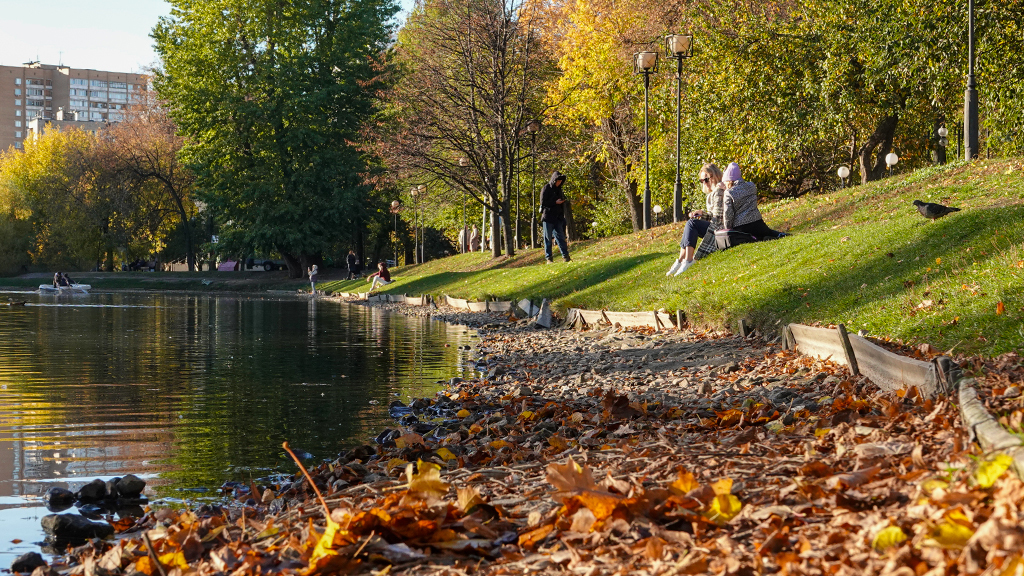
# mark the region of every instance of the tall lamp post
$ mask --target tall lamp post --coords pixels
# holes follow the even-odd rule
[[[649,179],[650,174],[649,153],[648,109],[649,97],[649,82],[650,74],[657,72],[658,60],[658,53],[646,51],[634,54],[634,73],[644,75],[644,130],[645,152],[645,185],[643,199],[643,230],[651,229],[651,193]]]
[[[419,263],[422,264],[425,262],[425,230],[422,222],[419,222],[418,209],[417,210],[417,216],[419,240],[419,255],[418,253]],[[426,186],[422,184],[417,187],[418,195],[421,201],[425,199]]]
[[[885,160],[890,177],[892,172],[892,167],[898,163],[899,159],[898,155],[894,152],[891,152],[886,155]]]
[[[395,258],[394,261],[396,267],[398,264],[398,247],[397,224],[397,220],[398,214],[401,210],[402,206],[400,200],[395,200],[391,201],[390,210],[394,217],[393,240],[394,254]]]
[[[938,144],[937,157],[936,159],[939,164],[945,164],[947,160],[946,148],[949,144],[948,137],[948,130],[945,126],[941,126],[936,130],[936,134],[938,137]]]
[[[462,211],[463,219],[462,249],[462,253],[467,253],[469,244],[468,232],[467,207],[467,192],[464,187]],[[459,160],[459,166],[463,168],[468,167],[470,163],[469,159],[465,157],[461,157]]]
[[[413,202],[414,218],[413,226],[414,240],[413,264],[418,263],[418,212],[416,198],[418,194],[418,186],[411,186],[410,193]]]
[[[673,203],[673,222],[679,222],[685,219],[682,200],[681,166],[680,151],[681,145],[680,141],[681,125],[681,85],[683,60],[692,56],[692,35],[682,34],[674,34],[666,37],[666,44],[669,57],[677,61],[676,90],[676,107],[677,111],[676,134],[676,178],[674,186]]]
[[[532,174],[531,181],[531,208],[530,231],[530,243],[531,249],[537,248],[537,228],[536,224],[537,208],[536,173],[536,135],[539,131],[541,127],[540,121],[532,120],[527,125],[527,130],[530,135],[531,139]]]
[[[968,67],[967,86],[965,92],[964,123],[964,160],[971,160],[977,157],[979,152],[978,99],[974,70],[975,55],[974,44],[974,0],[968,0]]]

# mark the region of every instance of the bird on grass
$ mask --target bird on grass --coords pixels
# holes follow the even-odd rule
[[[919,200],[915,200],[913,204],[917,209],[921,215],[933,221],[950,213],[960,211],[959,208],[945,206],[940,204],[923,202]]]

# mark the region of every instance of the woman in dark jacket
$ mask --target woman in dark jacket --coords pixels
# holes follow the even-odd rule
[[[563,205],[566,201],[562,188],[565,181],[565,176],[556,170],[542,189],[541,193],[542,225],[545,257],[547,263],[553,263],[552,244],[552,238],[557,243],[564,262],[571,262],[566,241],[566,222]]]

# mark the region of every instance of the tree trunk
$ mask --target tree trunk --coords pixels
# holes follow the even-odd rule
[[[304,270],[300,261],[297,257],[289,253],[279,250],[278,249],[286,263],[288,270],[288,277],[292,279],[302,278],[304,274]]]
[[[577,241],[579,237],[573,215],[571,202],[567,197],[566,199],[563,208],[566,221],[566,233],[567,241]]]
[[[514,230],[510,218],[507,216],[504,219],[503,229],[505,240],[505,248],[506,254],[510,257],[515,256],[516,244],[516,238],[514,234]],[[510,214],[511,210],[511,203],[510,199],[506,199],[503,206],[503,209],[506,215]]]
[[[638,194],[638,183],[630,178],[627,182],[626,194],[630,209],[630,215],[634,233],[642,230],[642,221],[643,211],[642,202]]]
[[[879,121],[874,132],[868,137],[859,151],[859,161],[861,172],[862,184],[872,181],[881,179],[885,174],[887,168],[885,158],[892,149],[893,138],[898,124],[898,115],[893,114],[884,117]]]
[[[491,213],[490,241],[489,246],[490,246],[493,258],[500,257],[502,253],[500,233],[502,224],[501,225],[502,218],[500,218],[501,214],[497,211],[492,210]],[[497,202],[496,205],[501,206],[501,202]],[[507,223],[507,216],[503,220]]]

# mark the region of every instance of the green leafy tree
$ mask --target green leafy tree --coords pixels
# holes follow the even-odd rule
[[[388,41],[396,6],[392,0],[259,0],[242,3],[235,0],[172,0],[171,16],[162,18],[152,34],[164,67],[156,75],[155,86],[187,140],[182,158],[196,172],[197,185],[210,209],[221,212],[226,222],[224,232],[236,234],[255,250],[280,252],[287,260],[291,276],[296,277],[366,216],[365,197],[371,192],[364,182],[365,162],[352,143],[374,106],[373,88],[378,72],[377,62]]]

